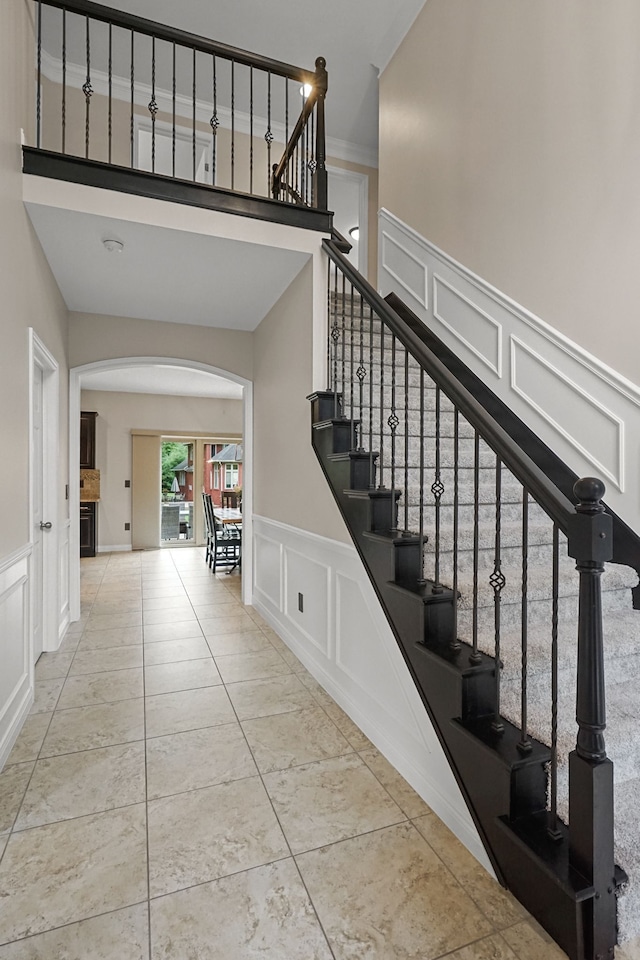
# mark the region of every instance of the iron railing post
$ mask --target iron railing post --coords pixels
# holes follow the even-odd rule
[[[579,503],[569,525],[568,554],[575,559],[579,578],[578,645],[576,719],[578,726],[576,749],[569,755],[569,801],[570,863],[594,888],[593,897],[583,903],[583,952],[586,960],[608,960],[613,957],[616,940],[616,915],[613,806],[613,765],[606,755],[604,733],[606,718],[601,582],[605,561],[612,558],[612,521],[601,502],[605,489],[603,482],[592,477],[576,481],[574,492]]]

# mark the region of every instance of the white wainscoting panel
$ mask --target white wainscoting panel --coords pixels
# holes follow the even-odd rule
[[[329,641],[328,618],[330,606],[329,598],[331,579],[331,568],[325,563],[321,563],[290,547],[285,546],[283,550],[284,570],[284,613],[292,628],[298,631],[325,656],[329,656]],[[312,584],[312,591],[306,590]],[[301,604],[303,609],[299,610]]]
[[[302,663],[489,871],[491,867],[453,776],[355,547],[256,515],[254,519],[254,605],[299,658]],[[303,593],[303,613],[298,611],[298,593]]]
[[[425,309],[428,307],[428,275],[426,267],[407,247],[402,245],[392,236],[383,231],[381,239],[381,253],[382,261],[388,274]]]
[[[502,368],[502,326],[491,316],[480,308],[442,277],[434,273],[433,278],[433,315],[450,333],[453,337],[466,347],[500,379]]]
[[[59,616],[58,641],[62,642],[70,624],[69,565],[70,520],[67,519],[61,526],[59,540],[58,582]]]
[[[33,701],[33,671],[29,615],[29,564],[32,546],[28,545],[0,561],[0,770],[4,765]]]
[[[394,291],[452,351],[456,353],[526,424],[580,476],[597,475],[607,486],[606,501],[632,528],[640,532],[640,485],[637,480],[640,463],[640,387],[624,378],[572,341],[461,265],[383,208],[379,220],[380,245],[379,286],[382,296]],[[430,301],[406,279],[417,275],[417,260],[422,266],[432,293]]]

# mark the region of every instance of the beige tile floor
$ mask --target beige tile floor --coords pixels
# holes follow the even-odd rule
[[[564,956],[510,896],[495,883],[315,681],[252,608],[241,606],[239,577],[209,574],[199,549],[176,549],[140,554],[102,556],[82,564],[82,621],[73,625],[59,652],[43,655],[37,666],[35,705],[0,777],[0,959],[10,960],[331,960],[560,960]]]

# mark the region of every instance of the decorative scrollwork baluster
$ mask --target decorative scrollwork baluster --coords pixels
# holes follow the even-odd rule
[[[489,578],[489,582],[494,592],[494,627],[495,689],[495,715],[491,726],[495,732],[502,733],[505,729],[501,719],[501,685],[500,681],[502,664],[501,663],[501,593],[507,582],[501,567],[501,495],[502,467],[500,459],[496,456],[495,477],[495,541],[494,568]]]

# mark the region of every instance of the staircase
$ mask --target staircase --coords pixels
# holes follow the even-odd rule
[[[339,243],[325,242],[330,261],[327,391],[312,395],[312,444],[476,823],[498,877],[539,920],[573,960],[612,957],[619,934],[626,939],[640,934],[640,855],[636,851],[640,810],[640,742],[635,736],[635,684],[640,671],[640,654],[635,647],[640,613],[633,610],[631,590],[639,583],[636,569],[610,561],[619,523],[601,503],[605,487],[595,479],[580,480],[574,485],[577,507],[486,409],[486,388],[470,391],[420,338],[406,308],[401,315],[379,298],[342,255]],[[628,530],[623,532],[625,558],[633,557]],[[617,790],[614,852],[613,758]],[[605,700],[608,721],[605,753]]]

